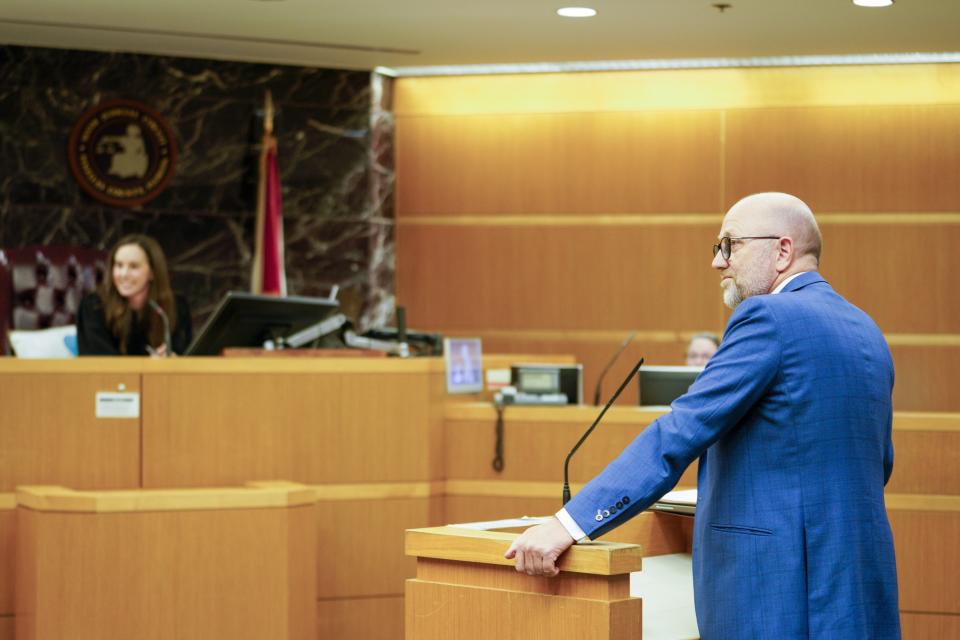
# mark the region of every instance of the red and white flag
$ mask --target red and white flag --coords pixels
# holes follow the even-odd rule
[[[284,262],[284,249],[281,192],[277,158],[277,141],[273,134],[273,109],[272,98],[268,90],[265,102],[264,133],[259,164],[259,175],[257,195],[255,253],[253,264],[251,287],[252,293],[286,296],[286,282]]]

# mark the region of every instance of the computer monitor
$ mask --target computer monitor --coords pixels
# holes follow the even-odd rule
[[[480,338],[444,338],[444,358],[445,364],[447,393],[454,394],[477,393],[483,391],[483,375],[481,342]]]
[[[669,405],[677,398],[685,393],[693,383],[697,376],[703,371],[703,367],[683,366],[641,366],[638,377],[639,406],[664,406]]]
[[[283,297],[259,295],[239,292],[228,292],[188,349],[185,355],[198,356],[220,355],[223,349],[230,347],[263,347],[266,341],[277,341],[322,321],[338,310],[338,303],[333,299],[291,296]]]
[[[567,397],[567,404],[578,405],[583,404],[583,385],[582,364],[573,365],[536,363],[537,364],[516,364],[511,366],[511,382],[518,392],[536,395],[562,393]]]

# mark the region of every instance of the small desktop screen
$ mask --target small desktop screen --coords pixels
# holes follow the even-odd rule
[[[704,368],[691,366],[641,366],[638,377],[639,395],[639,406],[668,406],[676,399],[686,393],[697,377]]]
[[[445,363],[447,392],[451,394],[458,394],[475,393],[483,391],[483,376],[481,342],[480,338],[444,338],[444,359]]]

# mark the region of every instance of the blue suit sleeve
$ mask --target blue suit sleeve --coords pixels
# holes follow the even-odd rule
[[[687,393],[672,404],[671,411],[653,422],[612,462],[566,505],[566,510],[590,538],[599,537],[648,507],[673,487],[689,464],[741,420],[763,395],[779,371],[781,352],[774,316],[760,296],[748,299],[739,305],[729,322],[721,347]]]
[[[884,487],[889,481],[893,470],[894,452],[892,438],[893,411],[891,406],[887,423],[887,429],[884,447],[884,457],[883,461],[884,469]]]

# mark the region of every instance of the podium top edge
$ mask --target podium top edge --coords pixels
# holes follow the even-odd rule
[[[450,526],[406,530],[405,552],[408,556],[513,567],[514,561],[504,558],[504,554],[518,534],[500,531],[486,531]],[[563,572],[611,576],[630,573],[641,569],[643,550],[640,545],[598,541],[574,545],[560,557],[559,568]]]

